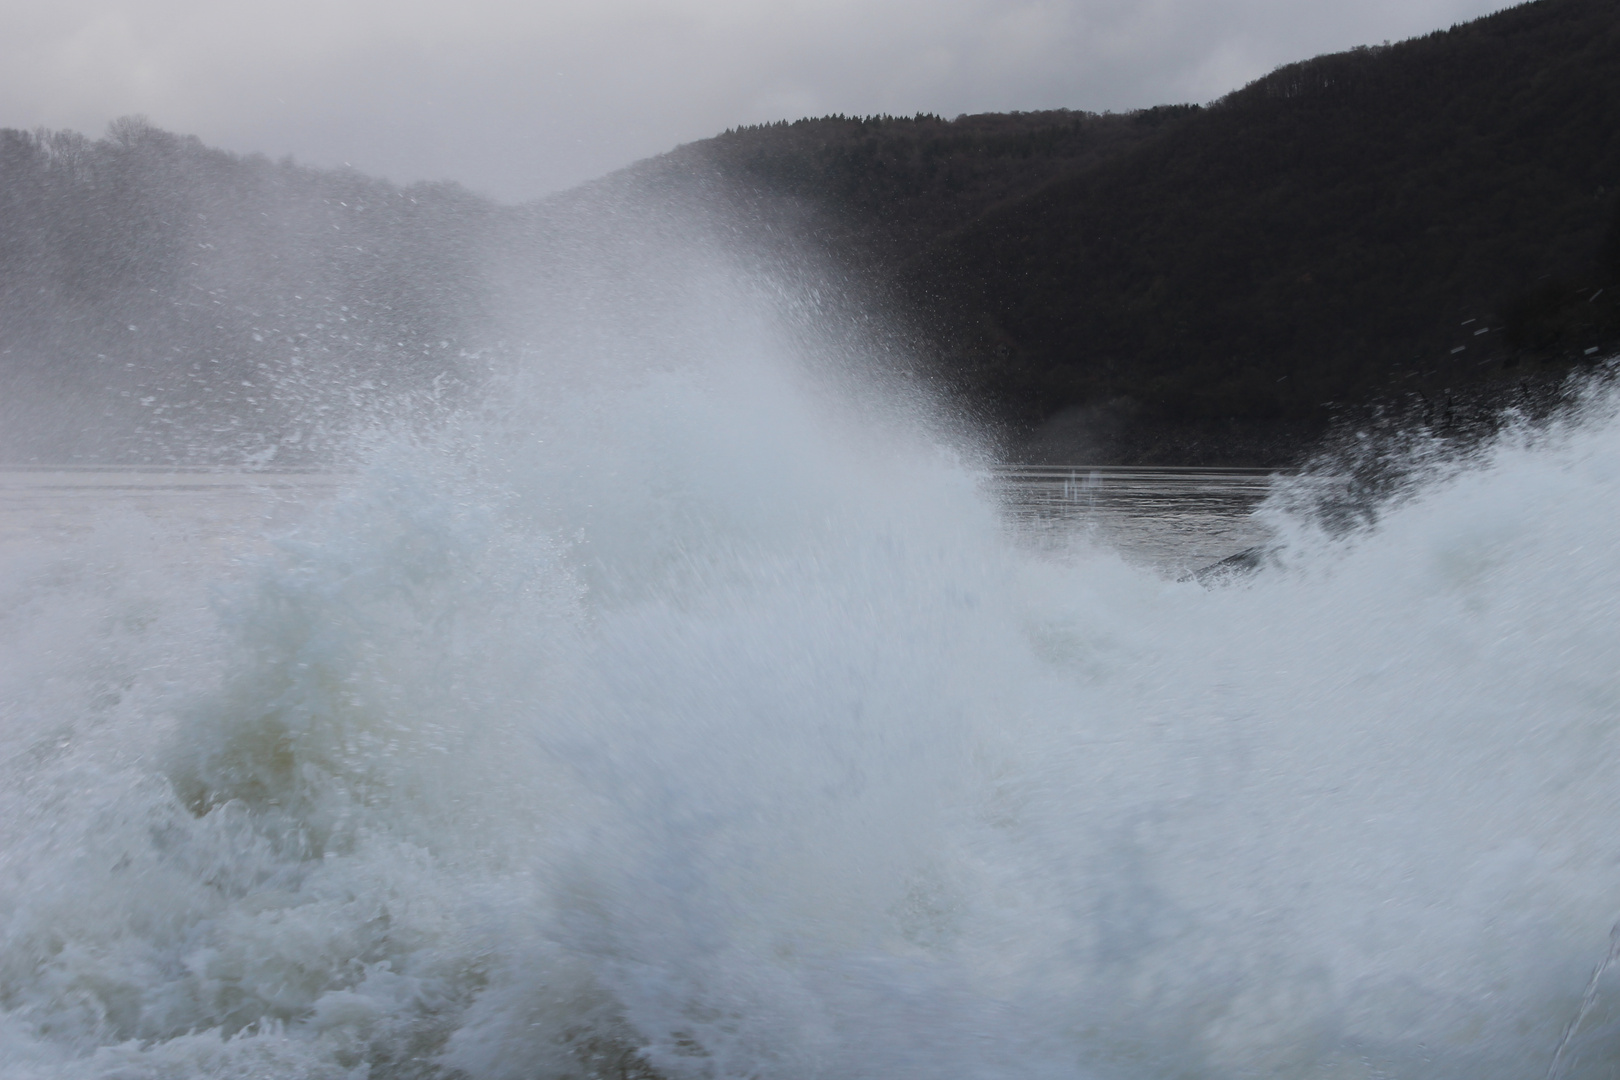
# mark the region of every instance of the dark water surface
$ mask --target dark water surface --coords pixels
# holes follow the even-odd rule
[[[1010,529],[1023,543],[1055,552],[1082,540],[1114,548],[1133,563],[1176,573],[1208,565],[1269,538],[1270,532],[1252,516],[1278,475],[1273,470],[1121,466],[1013,466],[996,469],[989,480]],[[92,467],[0,467],[0,547],[26,539],[66,539],[91,533],[99,522],[134,514],[161,522],[205,543],[244,537],[244,530],[275,529],[296,520],[302,510],[330,498],[351,477],[313,472],[262,472]]]
[[[1017,533],[1037,546],[1060,547],[1083,535],[1119,551],[1129,560],[1174,573],[1204,567],[1268,539],[1271,532],[1252,515],[1272,488],[1276,470],[1122,466],[1083,467],[1011,466],[997,470],[995,476],[1006,517]]]

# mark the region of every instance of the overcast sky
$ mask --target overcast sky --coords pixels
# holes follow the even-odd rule
[[[715,0],[0,0],[0,126],[69,128],[99,136],[112,117],[140,113],[162,128],[200,135],[209,144],[323,165],[345,164],[401,182],[448,178],[507,201],[534,197],[737,125],[831,113],[943,114],[1061,107],[1120,110],[1167,102],[1208,101],[1283,63],[1360,44],[1403,39],[1502,8],[1500,0]]]

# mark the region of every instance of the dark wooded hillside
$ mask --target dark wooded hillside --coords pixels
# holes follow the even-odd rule
[[[1074,405],[1123,398],[1141,421],[1321,425],[1325,401],[1353,401],[1406,388],[1439,395],[1499,379],[1531,363],[1565,365],[1614,348],[1620,304],[1586,298],[1615,279],[1614,258],[1603,259],[1602,237],[1615,220],[1620,173],[1620,6],[1610,0],[1544,0],[1404,44],[1325,57],[1276,71],[1136,151],[990,213],[939,244],[910,268],[918,292],[970,309],[952,365],[969,392],[993,396],[1014,416],[1042,417]]]
[[[1484,408],[1511,398],[1529,374],[1552,375],[1620,346],[1620,258],[1602,237],[1620,235],[1620,9],[1615,0],[1540,0],[1412,41],[1336,54],[1287,66],[1206,108],[1183,106],[1121,116],[1042,112],[1001,117],[828,119],[737,131],[658,159],[660,169],[717,170],[736,197],[792,196],[825,243],[921,314],[938,373],[964,398],[1027,430],[1066,412],[1117,434],[1104,455],[1284,459],[1321,431],[1336,407],[1417,394],[1438,403],[1466,397]]]

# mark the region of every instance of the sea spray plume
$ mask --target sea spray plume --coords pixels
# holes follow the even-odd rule
[[[1436,417],[1432,404],[1421,398],[1376,405],[1362,415],[1345,415],[1296,474],[1280,476],[1258,514],[1272,527],[1277,539],[1252,553],[1250,569],[1277,564],[1283,552],[1322,543],[1351,544],[1375,528],[1382,517],[1416,495],[1431,490],[1464,473],[1487,466],[1496,456],[1510,449],[1549,445],[1570,437],[1571,430],[1595,428],[1609,422],[1617,411],[1616,366],[1610,361],[1529,391],[1519,405],[1471,414],[1467,424]]]
[[[0,458],[9,461],[322,467],[354,449],[348,435],[386,413],[397,421],[422,405],[478,399],[482,380],[501,356],[543,337],[548,355],[579,354],[600,325],[576,314],[635,293],[640,302],[616,304],[613,350],[624,352],[637,325],[654,340],[696,319],[661,319],[662,305],[683,294],[687,313],[709,308],[674,266],[699,254],[732,267],[728,289],[762,288],[783,327],[797,320],[817,366],[904,374],[918,383],[922,367],[876,308],[869,284],[809,254],[801,233],[815,224],[792,199],[754,191],[708,166],[636,168],[555,197],[519,207],[498,207],[449,184],[393,185],[346,170],[324,171],[225,153],[126,117],[97,142],[69,132],[0,132],[0,383],[7,409],[0,430]],[[846,346],[827,348],[841,326]]]
[[[996,522],[948,457],[891,429],[851,422],[799,367],[803,335],[781,346],[781,314],[759,303],[759,285],[683,248],[678,300],[668,306],[646,370],[645,307],[661,294],[618,293],[643,309],[613,321],[614,293],[594,292],[588,366],[540,354],[524,369],[494,434],[504,449],[487,460],[538,526],[571,537],[596,644],[569,695],[572,724],[537,733],[574,767],[597,802],[576,857],[552,867],[570,909],[559,929],[604,981],[619,1020],[604,1029],[574,1016],[569,1031],[532,1021],[537,1004],[555,999],[544,967],[523,965],[483,997],[445,1060],[477,1075],[526,1076],[529,1063],[565,1038],[590,1062],[623,1057],[669,1075],[797,1074],[843,1061],[856,1072],[885,1071],[899,1046],[936,1068],[965,1049],[930,1023],[909,1034],[901,1024],[875,1044],[840,1035],[856,1003],[828,998],[842,953],[910,909],[906,872],[917,863],[928,880],[932,832],[961,749],[950,734],[963,713],[956,680],[885,686],[885,671],[907,671],[931,651],[969,663],[956,613],[974,599],[928,583],[940,528],[993,542]],[[884,740],[899,740],[916,767],[910,775],[868,777]],[[914,627],[893,595],[921,597],[947,617]],[[912,1007],[931,1014],[971,1007],[943,985]],[[885,949],[850,974],[882,993]],[[937,935],[920,885],[912,931],[924,941]],[[630,274],[650,273],[644,233]],[[617,326],[629,331],[611,350],[599,351]]]
[[[266,462],[307,467],[327,464],[378,401],[433,390],[442,398],[466,381],[467,359],[486,346],[486,247],[501,233],[499,209],[449,184],[398,187],[348,171],[324,171],[225,153],[126,117],[97,142],[68,132],[0,131],[0,387],[5,393],[0,459],[11,461],[217,465]]]
[[[371,445],[351,493],[224,577],[212,621],[194,604],[121,626],[116,701],[95,708],[111,600],[80,579],[22,568],[8,644],[47,626],[62,652],[43,673],[8,663],[3,701],[31,703],[15,720],[0,878],[0,1062],[20,1076],[722,1077],[1275,1076],[1523,1077],[1545,1071],[1614,921],[1620,559],[1610,510],[1620,481],[1620,427],[1596,404],[1548,438],[1498,441],[1464,467],[1418,483],[1348,544],[1297,545],[1293,569],[1224,591],[1165,581],[1104,552],[1051,563],[1009,544],[978,474],[896,395],[852,410],[801,362],[813,341],[745,274],[681,240],[665,262],[626,257],[510,346],[485,402]],[[118,588],[195,597],[197,570],[157,544],[125,554],[152,576]],[[1591,1011],[1568,1075],[1603,1075],[1616,1053],[1607,1017]]]
[[[493,262],[501,336],[508,344],[543,344],[540,366],[554,372],[574,357],[591,356],[591,370],[667,370],[672,364],[712,368],[703,342],[735,340],[727,324],[734,319],[769,327],[772,353],[802,377],[830,384],[845,412],[869,403],[891,413],[885,422],[872,417],[872,427],[922,423],[960,452],[982,445],[982,435],[937,406],[943,389],[932,382],[927,358],[918,354],[907,311],[868,272],[837,262],[819,242],[823,210],[804,198],[745,181],[702,154],[680,152],[651,160],[576,189],[517,209]]]
[[[630,362],[619,378],[587,385],[554,414],[537,405],[537,427],[503,428],[481,443],[486,418],[473,414],[422,449],[383,447],[353,494],[279,543],[221,610],[226,654],[214,672],[192,672],[162,709],[179,720],[159,774],[136,767],[141,791],[113,799],[125,811],[153,799],[165,825],[123,838],[148,864],[179,851],[178,879],[146,896],[93,889],[85,920],[12,939],[14,959],[36,973],[15,1016],[36,1026],[7,1055],[49,1059],[49,1045],[105,1046],[80,1071],[161,1074],[367,1065],[407,1076],[479,987],[514,984],[509,964],[553,954],[529,989],[561,1004],[550,1027],[535,1028],[533,992],[520,1001],[523,1042],[503,1048],[501,1068],[544,1067],[537,1047],[582,1070],[616,1044],[628,1054],[671,1037],[665,1024],[626,1017],[665,1007],[612,988],[616,971],[660,963],[657,943],[630,932],[627,958],[593,943],[625,935],[636,901],[643,818],[686,846],[707,844],[644,802],[670,761],[632,755],[622,739],[645,722],[616,689],[642,649],[595,645],[614,662],[595,667],[586,651],[573,678],[535,663],[571,617],[546,596],[567,595],[570,575],[543,554],[571,544],[603,579],[636,587],[596,589],[584,625],[616,615],[633,631],[647,615],[621,606],[716,605],[715,674],[734,661],[725,640],[765,615],[779,623],[793,602],[739,618],[728,595],[798,597],[797,580],[817,569],[816,549],[860,521],[889,522],[877,580],[908,564],[905,536],[935,531],[914,519],[941,482],[994,535],[967,479],[923,447],[907,483],[865,467],[827,431],[829,415],[778,374],[742,378],[744,354],[766,339],[711,341],[705,367],[678,353],[665,371],[636,372],[634,349],[600,356],[604,370]],[[36,966],[56,936],[82,940],[96,926],[153,959],[128,979],[91,978],[79,1021],[38,1022],[63,1002]],[[860,803],[865,783],[834,732],[810,735],[822,758],[790,753],[778,765]],[[521,806],[558,788],[602,815],[555,829],[588,853],[582,861],[544,850],[545,827]],[[881,814],[883,842],[866,860],[916,857],[900,822],[933,814],[927,790]],[[737,690],[769,707],[775,664],[804,677],[806,658],[770,649],[756,660],[765,670]],[[497,569],[496,551],[517,552],[562,576],[538,593]],[[516,789],[496,777],[533,757],[500,740],[513,724],[528,724],[544,755]],[[604,891],[609,895],[609,927],[592,929],[591,906],[557,917],[547,909]],[[711,699],[729,727],[753,713],[726,710],[723,678],[674,712],[677,720]],[[665,750],[690,745],[707,758],[711,742],[700,727],[658,738]],[[843,624],[866,605],[859,587],[815,622]],[[716,479],[763,448],[777,467],[759,467],[728,485]],[[773,907],[807,898],[768,877],[756,880]],[[684,630],[664,615],[647,643],[676,648]],[[631,468],[621,476],[591,471],[591,461],[617,452]],[[499,618],[500,600],[543,626],[531,633]],[[499,799],[502,841],[488,841],[488,799]],[[819,858],[831,866],[850,856],[821,836]],[[887,883],[855,907],[905,899]],[[589,840],[626,829],[626,854]],[[551,867],[548,901],[524,876]],[[768,852],[779,844],[768,828],[742,846]],[[489,635],[468,631],[463,614],[483,610]],[[726,987],[700,978],[691,1008]],[[528,860],[499,851],[508,842],[538,845]],[[718,1054],[728,1041],[723,1029],[698,1039]],[[468,750],[482,740],[507,747],[489,758]],[[747,969],[758,958],[748,946],[729,967]],[[682,801],[713,791],[698,775]],[[109,1025],[104,992],[124,1003]],[[844,480],[868,475],[853,503]],[[926,713],[927,695],[894,704]],[[860,720],[859,697],[836,710]],[[767,794],[745,785],[744,808]],[[527,457],[506,456],[529,435]],[[869,801],[901,794],[886,784]],[[744,762],[726,759],[717,780]]]

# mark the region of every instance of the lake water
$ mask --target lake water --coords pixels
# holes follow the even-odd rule
[[[24,550],[42,545],[61,545],[89,535],[106,522],[141,517],[171,532],[177,542],[193,541],[204,549],[215,549],[234,540],[249,540],[266,530],[274,530],[297,518],[304,508],[330,497],[344,481],[341,477],[312,473],[277,473],[195,469],[182,471],[133,468],[0,467],[0,550]]]
[[[1270,532],[1252,515],[1272,486],[1274,471],[1163,467],[1013,466],[996,469],[985,482],[1000,504],[1011,533],[1035,548],[1055,553],[1083,540],[1111,547],[1130,560],[1175,574],[1202,567],[1266,540]],[[93,533],[100,523],[137,516],[170,531],[177,542],[194,542],[200,551],[221,552],[237,545],[254,546],[264,533],[285,529],[311,507],[329,499],[353,478],[330,474],[191,469],[179,471],[136,468],[0,467],[0,551],[67,542]]]
[[[1063,549],[1083,537],[1118,551],[1128,559],[1171,572],[1184,572],[1204,567],[1269,539],[1272,532],[1253,515],[1272,488],[1276,470],[1178,467],[1085,467],[1006,467],[996,472],[1008,521],[1029,543],[1050,550]]]

